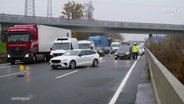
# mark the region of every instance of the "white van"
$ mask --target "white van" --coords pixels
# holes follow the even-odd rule
[[[76,38],[63,37],[59,37],[58,39],[57,37],[53,43],[52,47],[51,48],[50,55],[53,57],[59,56],[63,54],[65,52],[69,50],[78,49],[79,49],[78,42]]]
[[[111,53],[115,53],[120,46],[120,42],[112,42],[111,45],[112,50]]]
[[[79,49],[94,49],[95,45],[93,41],[85,40],[80,40],[79,42],[78,40]]]

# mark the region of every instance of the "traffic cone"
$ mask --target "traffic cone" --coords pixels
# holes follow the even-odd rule
[[[24,66],[23,65],[19,65],[20,74],[16,77],[24,77],[25,73],[24,70]]]

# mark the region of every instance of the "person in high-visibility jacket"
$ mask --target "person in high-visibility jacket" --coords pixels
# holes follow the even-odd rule
[[[139,49],[139,48],[136,44],[135,42],[133,48],[132,46],[133,58],[135,60],[137,60]]]

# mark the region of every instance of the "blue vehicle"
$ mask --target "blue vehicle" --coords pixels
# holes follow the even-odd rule
[[[153,39],[156,43],[156,41],[161,41],[165,40],[166,37],[163,35],[155,35],[152,37],[152,41]]]
[[[110,47],[112,42],[112,38],[110,36],[108,39],[108,46]]]
[[[91,36],[87,39],[94,42],[95,46],[96,47],[100,47],[104,48],[109,46],[109,41],[108,37],[102,36]]]

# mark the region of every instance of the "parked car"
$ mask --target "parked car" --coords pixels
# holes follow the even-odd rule
[[[104,52],[105,50],[105,54],[109,54],[111,52],[112,48],[110,47],[105,47]]]
[[[130,59],[132,56],[131,47],[129,46],[120,46],[117,51],[116,51],[114,55],[116,61],[119,57],[121,59],[126,58]]]
[[[65,52],[62,56],[58,56],[51,59],[49,63],[50,67],[54,69],[61,68],[69,68],[73,69],[79,66],[86,66],[91,65],[95,67],[98,66],[99,60],[99,55],[95,50],[83,49],[75,49],[77,50],[73,50]]]
[[[139,49],[139,55],[143,55],[145,52],[145,50],[143,46],[142,45],[138,45]]]
[[[105,56],[105,52],[103,48],[101,47],[95,47],[95,49],[97,52],[101,57],[104,56]]]
[[[113,54],[115,53],[120,46],[120,42],[112,42],[111,45],[112,49],[110,53]]]

